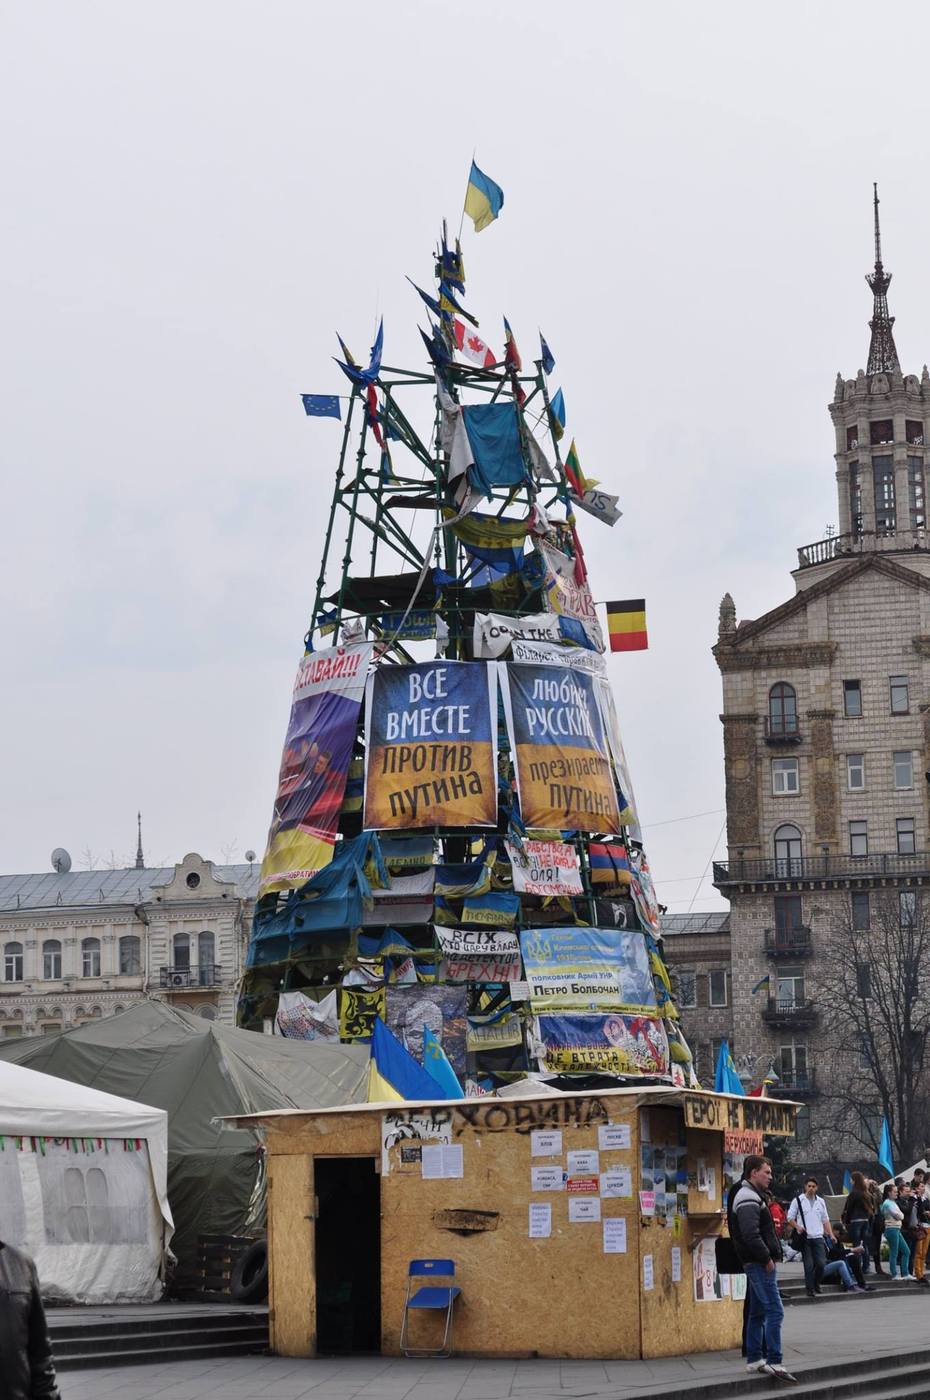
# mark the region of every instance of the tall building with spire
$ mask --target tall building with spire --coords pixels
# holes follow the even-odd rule
[[[891,275],[883,267],[877,187],[874,193],[875,269],[865,278],[874,298],[867,366],[850,379],[838,374],[830,413],[834,428],[839,529],[798,550],[794,595],[759,618],[741,622],[729,593],[721,604],[715,657],[722,675],[728,859],[714,865],[715,885],[731,903],[733,1025],[737,1060],[756,1081],[770,1064],[778,1077],[775,1092],[805,1100],[797,1158],[810,1163],[870,1161],[888,1094],[877,1087],[873,1060],[882,1037],[867,1030],[878,1022],[877,979],[908,942],[921,944],[930,922],[928,804],[930,757],[930,539],[926,526],[925,480],[930,429],[930,375],[902,373],[887,301]],[[927,1029],[907,1023],[885,1057],[918,1083],[925,1066]],[[894,1000],[905,1015],[906,988]],[[913,1145],[905,1123],[901,1141]]]

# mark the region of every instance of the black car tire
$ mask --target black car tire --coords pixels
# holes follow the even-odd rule
[[[236,1302],[251,1303],[264,1301],[268,1294],[268,1257],[266,1240],[258,1240],[248,1247],[235,1263],[230,1280],[230,1294]]]

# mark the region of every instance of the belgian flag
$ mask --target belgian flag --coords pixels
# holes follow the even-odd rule
[[[606,602],[606,606],[611,652],[648,649],[644,599]]]

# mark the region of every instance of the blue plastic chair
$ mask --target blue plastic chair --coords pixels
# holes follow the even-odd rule
[[[400,1346],[405,1356],[425,1356],[446,1357],[452,1355],[453,1325],[453,1308],[455,1300],[461,1293],[461,1289],[453,1284],[420,1287],[411,1295],[413,1280],[425,1277],[430,1278],[455,1279],[455,1262],[449,1259],[420,1259],[409,1262],[406,1294],[400,1340]],[[407,1344],[409,1313],[412,1309],[445,1311],[445,1329],[440,1347],[431,1349],[410,1348]]]

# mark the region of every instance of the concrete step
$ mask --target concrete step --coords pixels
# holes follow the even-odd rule
[[[886,1355],[808,1366],[791,1365],[791,1369],[798,1381],[796,1385],[764,1378],[748,1373],[742,1360],[736,1363],[732,1381],[718,1378],[711,1382],[678,1386],[678,1400],[733,1400],[737,1397],[751,1396],[758,1400],[772,1400],[776,1397],[792,1396],[799,1400],[845,1400],[863,1396],[870,1400],[893,1400],[897,1397],[930,1396],[930,1350],[908,1351],[905,1355]],[[656,1400],[656,1389],[629,1396],[625,1400]]]
[[[53,1353],[58,1369],[150,1363],[155,1355],[162,1361],[260,1353],[268,1349],[268,1324],[267,1309],[205,1307],[200,1309],[168,1304],[163,1306],[51,1311],[48,1318]]]
[[[266,1311],[227,1313],[212,1312],[206,1315],[176,1315],[169,1311],[162,1317],[121,1315],[115,1310],[103,1316],[82,1318],[70,1314],[67,1320],[60,1320],[52,1315],[47,1316],[50,1334],[55,1344],[72,1339],[94,1337],[101,1338],[124,1334],[139,1335],[162,1334],[169,1332],[211,1333],[246,1327],[261,1327],[267,1336],[268,1320]]]
[[[267,1335],[263,1341],[239,1340],[232,1337],[195,1344],[189,1341],[182,1345],[170,1346],[159,1345],[155,1354],[150,1344],[142,1348],[106,1353],[95,1352],[79,1353],[60,1352],[53,1348],[56,1371],[65,1371],[87,1368],[96,1368],[137,1364],[151,1364],[154,1358],[162,1362],[241,1355],[255,1355],[267,1350]]]

